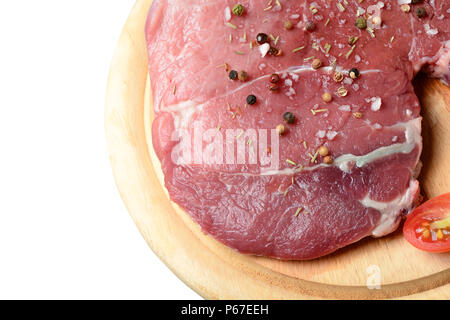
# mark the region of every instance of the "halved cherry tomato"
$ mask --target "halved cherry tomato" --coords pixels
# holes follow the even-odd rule
[[[414,210],[408,217],[404,225],[403,230],[404,235],[407,241],[417,248],[425,251],[434,252],[446,252],[450,251],[450,192],[427,201]]]

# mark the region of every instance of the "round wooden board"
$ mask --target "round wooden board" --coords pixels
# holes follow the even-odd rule
[[[201,232],[199,227],[179,208],[168,199],[166,190],[161,183],[162,173],[151,144],[151,94],[148,83],[146,48],[143,29],[151,0],[138,0],[124,28],[112,62],[108,84],[105,116],[106,134],[111,163],[119,191],[131,215],[150,247],[171,270],[183,281],[202,296],[209,299],[376,299],[396,298],[421,299],[450,299],[450,254],[433,254],[420,251],[407,244],[400,231],[380,239],[366,239],[323,258],[310,261],[284,261],[240,254],[228,248]],[[450,89],[436,81],[418,77],[415,83],[423,105],[424,126],[424,166],[421,176],[423,192],[427,198],[450,191],[449,148],[446,144],[450,137]],[[381,282],[381,289],[371,289],[367,287],[379,274]]]

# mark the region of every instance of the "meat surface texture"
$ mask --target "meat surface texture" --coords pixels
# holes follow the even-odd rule
[[[298,260],[318,258],[368,236],[383,236],[395,230],[402,218],[415,207],[420,192],[417,178],[422,147],[420,107],[411,82],[416,73],[422,70],[445,81],[449,79],[450,41],[450,0],[419,1],[416,5],[407,1],[251,0],[239,1],[245,9],[242,15],[233,14],[234,0],[155,0],[150,10],[145,32],[148,46],[149,68],[155,118],[152,127],[153,146],[162,165],[166,187],[172,200],[184,209],[205,232],[226,245],[243,253]],[[229,79],[230,70],[247,71],[246,81]],[[255,40],[260,32],[267,34],[269,45],[259,45]],[[369,28],[360,29],[355,24],[358,18],[365,18]],[[293,123],[286,123],[282,117],[288,111],[296,117]],[[354,67],[359,71],[359,77],[351,78],[348,71]],[[250,94],[256,96],[256,103],[251,105],[245,101]],[[321,60],[321,68],[312,68],[313,59]],[[274,129],[282,123],[286,132],[282,135]],[[326,103],[321,95],[329,92],[332,100]],[[280,78],[275,87],[271,82],[274,73]]]

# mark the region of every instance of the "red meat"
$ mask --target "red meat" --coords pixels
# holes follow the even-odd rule
[[[450,3],[444,0],[424,1],[409,5],[409,13],[399,5],[409,1],[348,1],[344,2],[287,0],[271,1],[241,0],[245,11],[241,16],[231,13],[235,1],[177,0],[155,0],[151,8],[145,32],[148,45],[149,67],[155,117],[152,129],[154,148],[160,160],[171,199],[182,207],[201,227],[203,231],[240,252],[286,259],[311,259],[327,254],[370,235],[382,236],[396,229],[401,218],[413,209],[419,193],[417,178],[419,158],[422,149],[420,107],[411,83],[412,78],[421,69],[444,80],[449,80],[450,40]],[[255,41],[258,33],[267,33],[272,51],[267,53],[266,45],[259,46]],[[246,81],[229,80],[230,70],[247,71]],[[270,91],[270,80],[273,73],[279,75],[278,90]],[[366,18],[369,28],[361,29],[355,25],[356,18]],[[285,123],[282,116],[289,111],[295,116],[294,124]],[[321,146],[326,146],[333,163],[317,152]],[[273,130],[281,123],[287,131],[281,137]],[[361,73],[355,80],[348,75],[353,67]],[[257,99],[255,104],[247,105],[246,97],[253,94]],[[327,103],[321,98],[324,92],[331,93],[332,101]],[[313,59],[319,59],[323,65],[317,69],[312,68]],[[343,73],[342,82],[335,81],[335,72]],[[315,30],[305,30],[313,21]],[[418,8],[426,12],[418,17]],[[349,45],[349,37],[358,39]],[[293,28],[284,26],[288,19]]]

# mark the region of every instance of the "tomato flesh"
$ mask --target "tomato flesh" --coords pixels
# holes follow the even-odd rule
[[[423,250],[431,252],[450,252],[450,193],[448,193],[432,199],[419,206],[409,215],[404,225],[403,230],[404,235],[407,241],[417,248]]]

